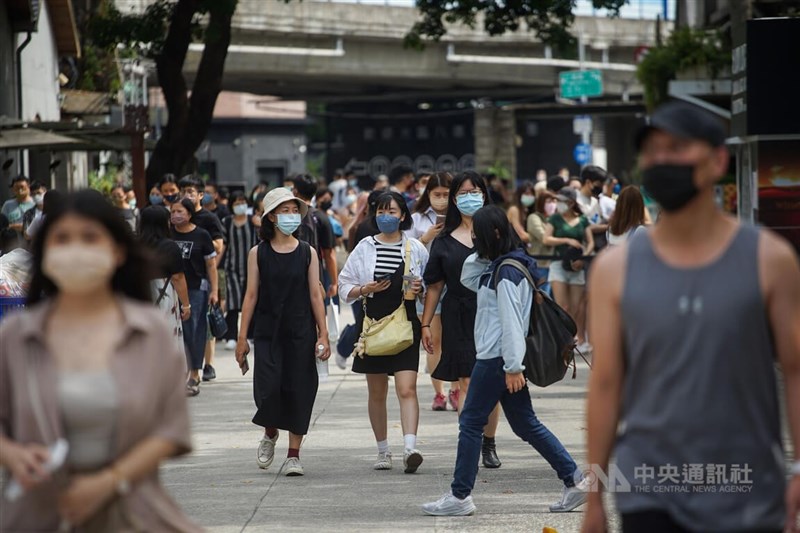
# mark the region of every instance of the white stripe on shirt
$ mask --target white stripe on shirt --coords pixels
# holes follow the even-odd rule
[[[403,245],[402,241],[390,244],[383,244],[376,240],[376,258],[375,277],[378,278],[385,275],[395,273],[403,261]]]

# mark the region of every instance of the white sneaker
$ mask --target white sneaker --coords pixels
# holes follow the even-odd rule
[[[379,452],[378,457],[374,465],[374,470],[392,470],[392,456],[391,452],[385,452],[383,453]]]
[[[565,487],[560,501],[550,506],[549,510],[553,513],[560,513],[569,512],[577,508],[587,502],[590,485],[589,480],[585,478],[574,487]]]
[[[342,370],[346,370],[347,362],[347,358],[343,357],[337,353],[335,355],[335,362],[338,368]]]
[[[476,507],[471,496],[468,496],[462,500],[456,497],[451,493],[447,493],[437,501],[425,504],[421,507],[425,513],[432,516],[469,516],[474,514]]]
[[[276,433],[275,437],[271,439],[265,434],[263,436],[259,444],[257,452],[257,463],[260,469],[267,469],[273,463],[275,451],[275,446],[280,433]]]
[[[283,465],[282,470],[287,477],[304,476],[304,471],[299,459],[300,458],[292,457],[291,458],[287,458]]]
[[[228,340],[225,345],[225,350],[229,351],[233,351],[236,349],[237,343],[235,340]]]
[[[412,450],[406,450],[403,457],[404,471],[408,474],[415,473],[423,461],[423,456],[418,450],[414,449]]]

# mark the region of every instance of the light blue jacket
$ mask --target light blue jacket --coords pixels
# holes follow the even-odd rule
[[[462,269],[461,280],[465,287],[477,293],[477,311],[475,325],[476,358],[480,360],[503,358],[505,373],[518,373],[526,370],[523,361],[526,349],[526,339],[529,330],[533,291],[528,281],[518,269],[507,265],[502,267],[498,273],[498,282],[495,291],[494,273],[500,263],[507,258],[516,259],[528,268],[535,280],[536,262],[521,249],[500,257],[493,262],[481,258],[475,253],[468,257]]]

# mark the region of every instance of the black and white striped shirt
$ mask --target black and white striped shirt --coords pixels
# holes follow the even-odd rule
[[[386,275],[394,274],[403,262],[403,244],[402,240],[396,243],[385,244],[375,239],[376,257],[375,277],[376,279]]]

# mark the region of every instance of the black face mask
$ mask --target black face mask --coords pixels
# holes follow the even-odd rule
[[[327,211],[331,209],[332,207],[332,202],[328,201],[329,202],[322,202],[320,205],[320,206],[323,211]]]
[[[642,172],[644,186],[647,192],[665,211],[672,212],[680,210],[694,198],[700,192],[694,183],[694,165],[676,165],[662,164],[652,166]]]
[[[600,195],[603,191],[603,187],[602,186],[592,187],[592,195],[596,197]]]

